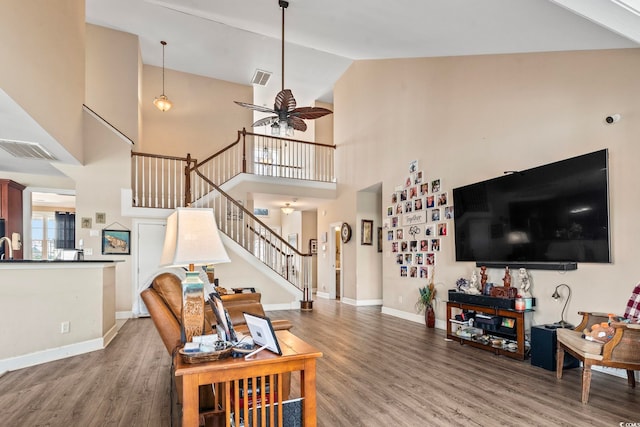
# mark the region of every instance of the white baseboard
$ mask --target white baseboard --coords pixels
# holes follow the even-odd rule
[[[366,300],[357,300],[349,298],[343,298],[342,297],[341,302],[349,305],[360,306],[367,306],[382,305],[382,300],[380,299]]]
[[[300,301],[295,301],[288,304],[287,303],[273,304],[263,304],[263,308],[265,312],[269,311],[284,310],[292,310],[299,309],[300,307]]]
[[[330,299],[330,294],[327,292],[316,292],[316,297],[324,299]]]
[[[93,339],[52,349],[49,349],[11,358],[0,360],[0,372],[12,371],[74,356],[98,350],[104,349],[113,339],[117,334],[117,330],[114,325],[102,338]]]
[[[419,314],[409,313],[404,311],[382,306],[382,313],[386,314],[406,320],[418,323],[425,324],[425,319],[424,314]],[[443,320],[436,319],[435,328],[446,330],[446,322]]]

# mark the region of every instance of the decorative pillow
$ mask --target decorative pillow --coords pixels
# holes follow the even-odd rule
[[[634,322],[640,323],[640,283],[634,289],[630,298],[627,304],[625,311],[624,318],[628,319]]]
[[[605,343],[611,340],[615,333],[615,329],[606,322],[603,322],[598,324],[594,324],[591,328],[591,330],[587,329],[584,330],[584,335],[585,339],[601,343]]]

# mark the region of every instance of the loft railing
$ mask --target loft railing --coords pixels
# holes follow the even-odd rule
[[[335,182],[334,158],[335,146],[331,146],[317,143],[277,137],[253,133],[245,130],[238,131],[238,136],[235,142],[200,162],[194,164],[205,178],[220,185],[241,173],[247,173],[256,175],[326,182]]]
[[[191,206],[198,207],[213,208],[215,217],[220,230],[267,266],[291,283],[303,292],[303,301],[309,301],[312,270],[311,254],[304,254],[300,252],[246,209],[239,201],[235,200],[207,178],[197,169],[197,168],[193,168],[196,175],[196,186],[205,190],[206,196],[193,201]]]
[[[173,208],[188,206],[192,199],[191,188],[192,165],[196,161],[189,157],[181,157],[165,156],[135,152],[131,152],[132,163],[131,167],[132,173],[132,207],[139,207],[175,209]]]
[[[195,179],[195,170],[212,183],[223,184],[241,173],[246,173],[264,176],[328,182],[335,182],[334,159],[335,146],[328,145],[251,133],[244,129],[239,131],[236,141],[200,162],[191,158],[189,154],[185,157],[178,157],[132,152],[132,186],[134,207],[163,208],[173,208],[187,205],[192,200],[197,200],[206,196],[209,190],[207,184],[191,186]]]

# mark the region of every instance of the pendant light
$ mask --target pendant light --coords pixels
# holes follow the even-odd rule
[[[161,41],[163,55],[162,66],[162,94],[154,99],[154,104],[159,110],[163,112],[167,111],[172,108],[172,103],[167,97],[164,92],[165,80],[165,47],[168,43],[165,41]]]

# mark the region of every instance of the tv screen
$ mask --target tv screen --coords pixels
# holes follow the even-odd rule
[[[520,263],[544,263],[577,262],[610,263],[608,191],[608,153],[606,149],[527,170],[514,172],[501,177],[453,189],[456,261]]]

